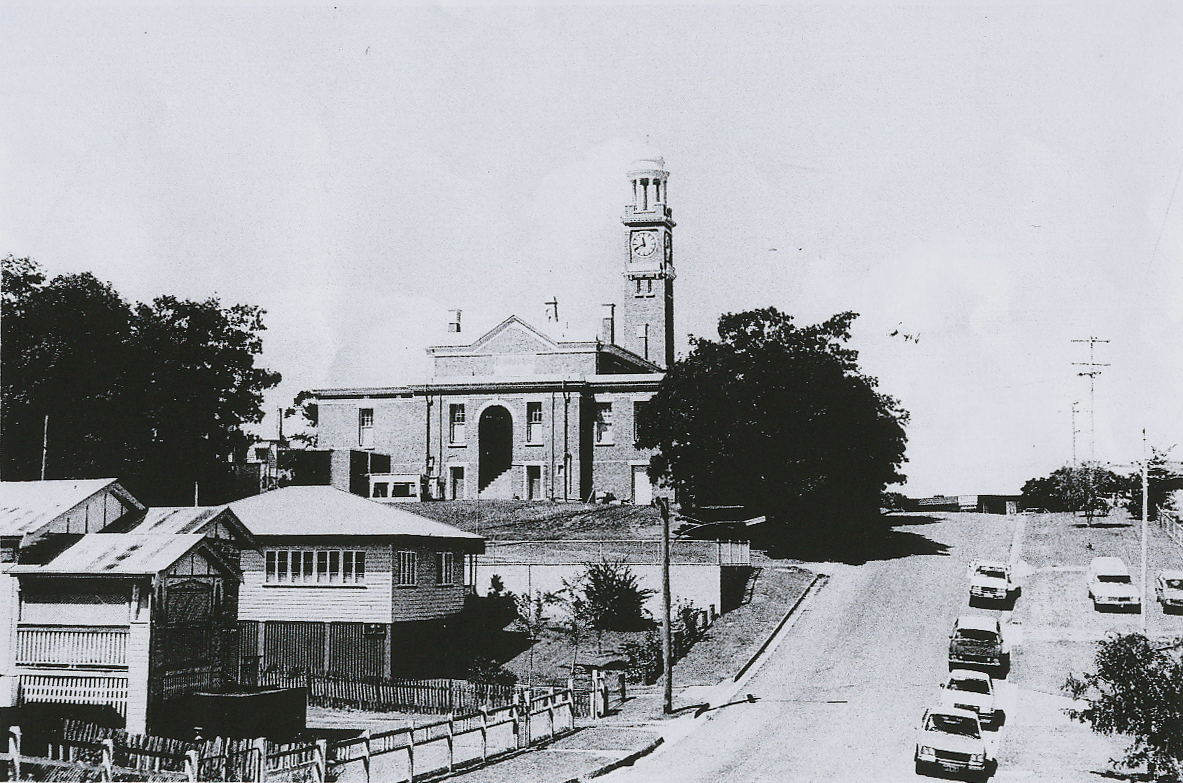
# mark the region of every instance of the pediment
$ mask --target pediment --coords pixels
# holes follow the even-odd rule
[[[481,337],[469,346],[470,351],[494,355],[532,355],[544,352],[552,352],[558,349],[558,344],[547,336],[515,316],[511,316]]]

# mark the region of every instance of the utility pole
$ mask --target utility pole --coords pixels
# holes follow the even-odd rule
[[[662,647],[664,678],[664,703],[663,710],[665,714],[672,714],[672,647],[671,624],[670,552],[670,519],[668,497],[657,497],[657,503],[663,520],[662,533]]]
[[[1110,366],[1106,364],[1102,364],[1094,362],[1094,347],[1096,343],[1106,343],[1110,341],[1091,336],[1086,339],[1072,340],[1072,342],[1089,344],[1089,362],[1073,362],[1077,366],[1087,366],[1089,370],[1078,372],[1078,376],[1088,376],[1090,380],[1090,462],[1096,462],[1095,447],[1095,378],[1103,372],[1097,368]]]
[[[1076,426],[1076,417],[1079,401],[1072,402],[1072,464],[1074,468],[1077,464],[1077,446],[1076,437],[1078,433],[1078,430]]]
[[[1148,464],[1145,427],[1143,429],[1142,489],[1141,561],[1141,627],[1143,636],[1147,635],[1147,618],[1148,610],[1146,604],[1147,563],[1147,536],[1148,514]]]
[[[43,439],[43,451],[42,455],[40,479],[44,482],[46,473],[47,453],[48,427],[49,417],[47,413],[44,418]]]

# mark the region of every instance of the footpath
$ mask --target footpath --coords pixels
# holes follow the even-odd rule
[[[577,728],[575,732],[546,745],[481,768],[451,776],[446,780],[471,783],[584,783],[649,754],[665,743],[672,743],[695,730],[702,721],[709,719],[715,708],[746,698],[740,693],[748,679],[777,645],[782,635],[790,628],[800,606],[826,582],[825,575],[817,575],[804,589],[773,629],[752,646],[745,662],[735,674],[712,686],[692,685],[673,689],[673,714],[664,715],[663,685],[630,687],[628,699],[610,716]]]

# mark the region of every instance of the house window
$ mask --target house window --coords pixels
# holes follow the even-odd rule
[[[541,402],[527,402],[526,406],[527,412],[527,441],[534,443],[541,442],[542,436],[543,415]]]
[[[442,586],[455,584],[454,552],[436,552],[437,576],[437,584]]]
[[[459,444],[465,442],[465,428],[466,416],[464,404],[451,404],[449,409],[450,413],[449,419],[450,423],[449,436],[451,444]]]
[[[360,448],[369,448],[373,447],[373,427],[374,413],[372,408],[360,408],[358,417],[359,427],[358,442]]]
[[[396,579],[396,584],[400,586],[413,586],[417,584],[416,551],[399,551],[398,555]]]
[[[374,482],[373,489],[372,498],[384,498],[388,496],[388,482]]]
[[[634,443],[639,442],[646,426],[648,426],[648,419],[649,411],[648,409],[649,401],[634,401],[633,408],[633,437]]]
[[[597,402],[596,407],[595,430],[595,443],[601,445],[609,445],[613,443],[612,415],[612,403],[608,402]]]
[[[280,549],[265,551],[265,582],[269,584],[295,584],[302,585],[325,584],[363,584],[365,575],[365,556],[363,551],[337,549],[297,550]]]

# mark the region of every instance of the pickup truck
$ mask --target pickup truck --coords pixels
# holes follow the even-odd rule
[[[1010,564],[1002,562],[981,560],[972,562],[970,572],[970,604],[981,602],[1005,602],[1016,589]]]
[[[999,621],[995,617],[980,615],[962,615],[955,622],[949,643],[949,669],[971,666],[991,667],[1004,674],[1009,669],[1010,657],[1009,643],[1004,639]]]
[[[989,776],[994,761],[990,756],[977,714],[970,710],[943,707],[926,710],[917,736],[915,755],[916,772],[921,775],[935,769],[945,772],[969,772]]]

